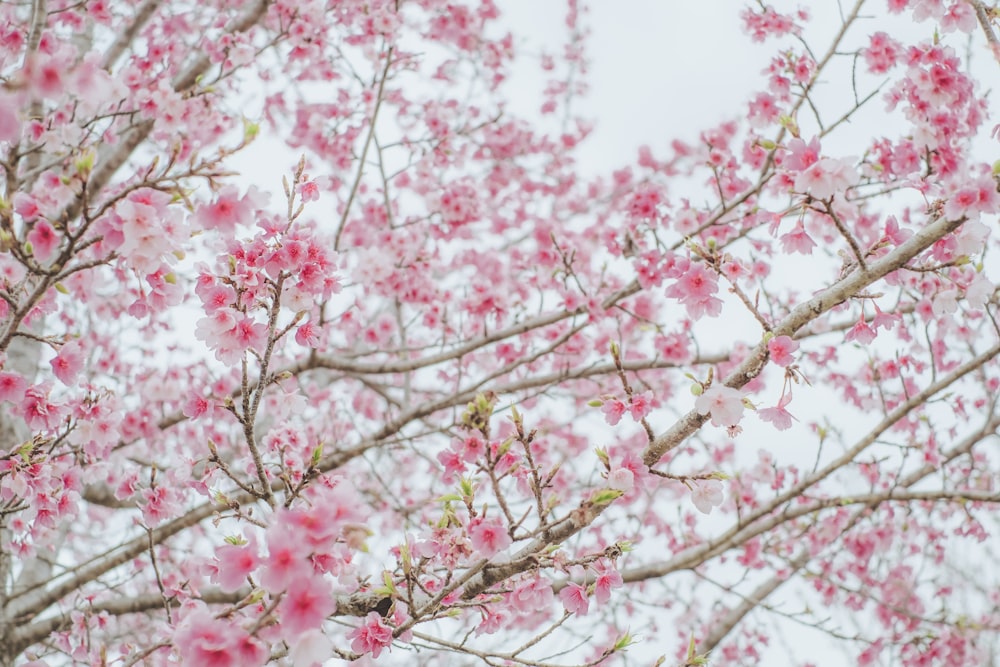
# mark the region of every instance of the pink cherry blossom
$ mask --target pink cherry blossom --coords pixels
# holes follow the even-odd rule
[[[818,137],[814,137],[807,143],[799,138],[794,138],[789,141],[787,145],[788,151],[783,160],[782,165],[788,169],[795,171],[802,171],[817,163],[820,157],[821,145]]]
[[[512,542],[510,535],[499,519],[478,519],[469,526],[469,536],[473,547],[479,552],[482,557],[489,558],[508,547]]]
[[[858,179],[857,173],[850,160],[842,159],[823,158],[803,171],[795,178],[794,189],[799,192],[806,192],[818,199],[828,199],[837,194],[843,194],[845,190],[856,183]]]
[[[296,331],[295,338],[297,343],[305,347],[316,348],[320,342],[319,333],[314,325],[311,321],[307,321],[298,327]]]
[[[718,291],[717,276],[702,264],[698,263],[692,263],[679,279],[666,289],[667,296],[678,299],[686,306],[689,316],[696,319],[706,315],[711,316],[718,315],[721,311],[722,301],[713,295]]]
[[[222,189],[212,203],[203,205],[199,210],[195,219],[197,223],[206,229],[214,229],[228,235],[234,232],[238,224],[250,225],[254,220],[253,213],[257,197],[253,192],[241,197],[235,187],[230,186]]]
[[[207,3],[68,1],[0,3],[0,153],[4,183],[0,215],[0,571],[8,574],[0,621],[10,664],[319,665],[340,659],[444,664],[492,660],[620,663],[627,643],[683,662],[691,647],[718,664],[784,664],[780,635],[835,617],[852,635],[819,633],[848,662],[909,666],[989,664],[1000,582],[990,569],[964,567],[996,557],[995,397],[1000,394],[996,317],[997,143],[991,4],[960,0],[887,0],[838,14],[836,4],[790,3],[712,4],[713,21],[688,22],[675,46],[703,90],[722,88],[690,41],[711,41],[734,15],[749,51],[726,34],[727,72],[744,83],[721,115],[703,95],[623,104],[610,124],[581,99],[609,71],[627,91],[679,91],[676,67],[633,67],[602,51],[602,3],[573,0],[524,19],[512,2],[279,0]],[[784,582],[814,615],[765,619],[786,589],[769,594],[765,582]],[[660,24],[648,8],[628,15],[637,44]],[[663,135],[639,148],[629,134],[652,118]],[[720,623],[735,600],[747,614]],[[593,151],[610,138],[622,151]]]
[[[771,423],[777,430],[786,430],[791,427],[792,422],[795,418],[786,410],[787,405],[791,402],[792,395],[791,391],[784,391],[776,406],[772,407],[759,409],[757,412],[759,418],[763,421]]]
[[[203,665],[207,667],[255,667],[266,664],[270,656],[268,651],[260,642],[232,623],[212,616],[207,609],[198,608],[185,615],[174,636],[174,647],[181,659],[187,664]]]
[[[559,597],[563,605],[567,612],[581,616],[587,614],[589,609],[589,601],[586,590],[583,586],[570,582],[565,585],[559,592]]]
[[[601,410],[604,414],[605,420],[611,426],[617,425],[627,410],[625,403],[617,399],[610,399],[603,402],[601,406]]]
[[[695,408],[701,415],[710,415],[713,425],[730,427],[738,424],[742,417],[744,408],[742,393],[738,390],[724,385],[715,384],[701,394],[695,401]]]
[[[349,634],[352,650],[360,654],[371,653],[372,657],[377,659],[384,648],[391,647],[392,639],[392,629],[385,623],[384,619],[375,612],[371,612],[367,616],[363,624]]]
[[[895,66],[898,60],[903,54],[903,49],[901,44],[884,32],[879,31],[872,34],[869,38],[869,46],[861,51],[870,72],[876,74],[883,74]]]
[[[19,403],[24,397],[25,390],[29,384],[20,374],[9,372],[0,372],[0,400],[12,403]]]
[[[869,345],[876,337],[876,330],[865,321],[863,312],[861,316],[855,325],[849,330],[845,336],[845,341],[855,341],[863,345]]]
[[[635,487],[635,480],[634,473],[627,468],[621,467],[611,469],[608,474],[608,487],[628,494]]]
[[[74,340],[65,344],[59,349],[59,353],[52,359],[51,364],[53,372],[60,381],[67,385],[71,385],[74,381],[82,369],[84,361],[82,344],[78,341]]]
[[[297,577],[287,589],[278,608],[278,612],[282,626],[291,636],[297,636],[307,631],[319,629],[324,619],[335,611],[336,607],[332,587],[326,578],[318,575],[305,577]]]
[[[296,580],[309,574],[311,567],[308,563],[307,557],[309,553],[308,548],[300,539],[289,530],[279,529],[272,529],[268,541],[268,554],[264,561],[260,576],[260,584],[270,592],[277,593],[287,589]]]
[[[768,342],[768,349],[771,361],[780,366],[786,367],[794,362],[793,353],[797,351],[799,347],[799,343],[788,336],[783,335],[771,338]]]
[[[701,512],[705,514],[710,514],[713,509],[721,505],[724,499],[722,483],[717,480],[701,480],[696,482],[691,492],[691,499],[696,508]]]
[[[46,263],[52,258],[59,246],[60,242],[60,237],[50,223],[43,219],[37,221],[26,237],[27,241],[31,243],[34,256],[39,262]]]
[[[653,395],[651,391],[648,391],[637,394],[633,394],[629,399],[629,412],[633,419],[638,422],[645,418],[652,410]]]
[[[329,638],[320,629],[311,629],[300,634],[295,639],[289,652],[294,665],[304,667],[314,667],[321,666],[331,655],[333,647]]]
[[[615,567],[604,565],[595,569],[594,597],[598,604],[604,605],[609,602],[612,590],[619,588],[623,586],[623,580],[620,573]]]
[[[808,255],[812,254],[813,249],[816,245],[815,241],[809,236],[801,222],[798,222],[792,230],[782,235],[780,239],[784,251]]]
[[[216,549],[216,557],[217,563],[214,578],[216,582],[223,591],[232,592],[240,589],[246,582],[247,577],[256,570],[260,562],[255,540],[250,540],[247,544],[241,545],[226,544]]]

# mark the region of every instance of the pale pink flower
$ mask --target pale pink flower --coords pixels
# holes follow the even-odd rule
[[[970,221],[966,223],[955,233],[954,238],[955,243],[953,252],[956,256],[969,255],[974,255],[981,251],[990,232],[989,227],[978,221]]]
[[[883,74],[889,71],[903,54],[904,50],[901,44],[890,37],[887,33],[879,31],[872,34],[869,39],[869,46],[861,52],[871,72],[875,74]]]
[[[791,392],[785,392],[781,396],[777,405],[770,408],[765,408],[758,411],[758,415],[761,420],[772,424],[777,430],[785,430],[791,427],[792,421],[795,418],[786,410],[786,406],[791,402],[792,396]]]
[[[310,629],[300,634],[292,643],[289,654],[295,667],[320,667],[332,654],[332,643],[320,629]]]
[[[306,181],[300,185],[299,192],[303,202],[317,201],[320,195],[318,186],[315,181]]]
[[[866,322],[863,313],[859,320],[848,332],[845,336],[845,341],[856,341],[862,345],[866,345],[872,342],[876,337],[876,331]]]
[[[257,667],[266,663],[270,657],[269,651],[258,641],[232,622],[214,617],[207,609],[197,608],[187,613],[173,637],[173,644],[184,665],[210,665],[214,667]]]
[[[722,301],[714,296],[718,289],[717,276],[702,263],[691,263],[688,268],[675,283],[667,288],[666,295],[679,300],[686,306],[689,316],[694,319],[699,318],[704,315],[715,316],[721,312]]]
[[[193,395],[184,402],[181,409],[183,414],[190,419],[195,419],[206,413],[211,406],[210,402],[207,398],[197,395]]]
[[[142,500],[141,507],[143,518],[148,527],[154,527],[166,520],[179,515],[181,507],[180,500],[176,491],[173,487],[163,484],[154,487],[141,490]]]
[[[638,422],[645,418],[650,413],[652,409],[653,396],[651,391],[647,391],[640,394],[634,394],[630,397],[629,408],[630,414],[634,420]]]
[[[633,490],[635,483],[634,473],[627,468],[618,467],[612,469],[608,474],[607,480],[609,488],[627,493]]]
[[[621,401],[617,399],[611,399],[603,402],[601,409],[604,414],[607,423],[613,426],[618,424],[626,411],[626,405]]]
[[[489,558],[511,545],[512,540],[499,519],[474,520],[468,531],[472,545],[482,557]]]
[[[787,151],[781,164],[786,168],[795,171],[801,171],[809,167],[818,162],[821,149],[820,141],[817,137],[813,137],[808,143],[799,138],[794,138],[789,141],[787,145]]]
[[[54,373],[61,382],[66,385],[71,385],[83,367],[84,357],[82,347],[78,340],[73,340],[63,345],[60,349],[58,354],[50,362]]]
[[[723,487],[720,481],[716,480],[703,480],[698,482],[692,490],[691,498],[693,503],[698,510],[705,514],[711,513],[712,509],[722,504],[724,499],[723,492]]]
[[[258,566],[260,562],[260,558],[257,552],[257,543],[251,539],[247,544],[241,545],[226,544],[216,549],[216,558],[217,564],[213,579],[224,592],[235,592],[243,586],[247,578]]]
[[[811,254],[813,249],[817,245],[814,241],[808,234],[800,220],[792,230],[782,235],[779,240],[781,240],[783,251],[787,253],[795,253],[807,255]]]
[[[956,1],[946,10],[940,20],[940,25],[942,33],[948,33],[957,30],[961,32],[968,33],[973,32],[976,28],[977,23],[975,12],[970,2]]]
[[[589,602],[585,588],[579,584],[573,583],[568,583],[559,593],[559,597],[564,606],[567,611],[581,616],[587,614],[589,607]]]
[[[173,257],[172,253],[186,240],[187,230],[179,213],[174,210],[160,204],[155,197],[144,198],[141,194],[127,199],[118,204],[116,211],[121,220],[121,232],[123,239],[119,251],[135,269],[148,273],[152,273],[158,270],[162,264]]]
[[[18,403],[23,400],[28,383],[21,375],[11,372],[0,372],[0,401],[6,401],[12,403]]]
[[[976,274],[972,281],[965,287],[965,299],[970,307],[978,310],[984,308],[988,301],[994,290],[994,284],[987,278],[985,274],[980,272]]]
[[[793,353],[798,350],[799,346],[798,342],[788,336],[778,336],[768,340],[768,347],[771,361],[780,366],[786,367],[794,361]]]
[[[268,531],[268,552],[260,577],[260,584],[268,591],[272,593],[278,593],[289,587],[293,581],[298,578],[311,576],[313,569],[307,558],[309,552],[307,547],[303,544],[299,536],[290,531],[278,526],[273,525]]]
[[[596,601],[600,604],[604,604],[608,602],[610,598],[612,590],[623,586],[623,580],[619,571],[612,566],[598,566],[596,569],[596,576],[594,586],[594,596]]]
[[[738,424],[742,417],[744,407],[742,394],[739,390],[719,384],[710,387],[696,399],[695,406],[698,412],[703,415],[710,414],[713,425],[730,427]]]
[[[828,199],[839,193],[843,193],[848,188],[857,182],[858,174],[851,161],[847,159],[841,159],[823,158],[799,174],[796,178],[794,188],[797,192],[807,192],[817,199]]]
[[[248,196],[240,197],[236,186],[226,186],[220,190],[217,197],[212,203],[204,204],[199,208],[195,216],[195,222],[206,229],[216,229],[227,235],[234,233],[238,224],[249,224],[254,222],[254,202],[252,197]]]
[[[538,576],[516,586],[508,598],[511,607],[522,614],[534,613],[541,609],[545,609],[553,599],[553,594],[550,581]]]

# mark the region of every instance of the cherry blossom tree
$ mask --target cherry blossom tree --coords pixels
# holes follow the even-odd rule
[[[537,48],[514,34],[493,0],[32,0],[0,3],[0,653],[0,665],[317,665],[351,661],[430,665],[757,664],[774,650],[799,665],[826,661],[781,645],[791,633],[835,647],[854,665],[984,665],[999,652],[998,505],[1000,501],[997,218],[1000,202],[988,88],[1000,69],[1000,9],[980,0],[856,0],[823,26],[784,0],[723,10],[771,54],[747,103],[715,127],[680,128],[668,149],[642,148],[633,161],[590,174],[578,157],[594,126],[576,104],[586,95],[588,13],[574,0],[565,7],[564,31]],[[542,77],[531,114],[511,103],[524,67]]]

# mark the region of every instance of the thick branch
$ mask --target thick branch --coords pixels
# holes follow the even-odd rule
[[[938,240],[958,228],[965,220],[949,221],[942,217],[924,228],[882,258],[870,264],[867,270],[860,269],[797,307],[772,329],[775,336],[787,335],[792,336],[803,327],[831,309],[886,275],[900,268]],[[643,457],[646,465],[652,467],[668,452],[692,435],[708,420],[708,416],[691,410],[664,433],[657,437],[646,450]],[[762,371],[768,356],[767,341],[761,341],[750,353],[745,361],[724,380],[725,385],[735,388],[743,387]]]

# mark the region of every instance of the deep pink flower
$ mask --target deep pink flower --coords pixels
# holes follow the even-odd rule
[[[39,262],[46,263],[55,253],[60,243],[60,237],[52,226],[47,220],[39,219],[35,223],[32,229],[27,235],[26,240],[31,243],[32,249],[32,253]]]
[[[473,522],[469,529],[469,536],[473,547],[485,558],[489,558],[508,547],[512,542],[509,534],[499,519],[478,519]]]
[[[307,631],[317,629],[321,626],[325,618],[335,611],[336,605],[331,584],[326,577],[315,575],[305,577],[298,577],[292,582],[280,604],[278,611],[283,629],[295,636]]]
[[[184,402],[181,409],[183,414],[190,419],[195,419],[201,416],[207,412],[211,405],[208,399],[202,396],[194,395]]]
[[[351,640],[351,649],[359,654],[371,653],[373,658],[377,658],[384,648],[390,647],[392,640],[392,628],[387,625],[382,617],[377,612],[370,612],[362,625],[351,632],[348,636]]]
[[[320,341],[317,329],[311,320],[300,325],[296,331],[295,340],[298,344],[304,347],[315,348],[319,345]]]

